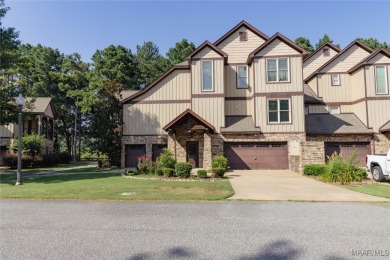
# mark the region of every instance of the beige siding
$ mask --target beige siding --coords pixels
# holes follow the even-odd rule
[[[236,31],[217,46],[218,47],[228,54],[229,63],[246,63],[249,54],[257,48],[264,43],[264,40],[249,30],[244,26],[242,26]],[[239,32],[247,32],[248,41],[240,41],[239,36]]]
[[[248,88],[246,89],[237,89],[237,66],[235,65],[226,65],[225,68],[225,84],[226,88],[225,92],[227,97],[248,97],[252,95],[253,93],[253,86],[252,82],[251,77],[253,77],[252,69],[248,66]]]
[[[224,102],[225,102],[223,97],[215,97],[211,98],[205,97],[207,98],[192,98],[192,110],[208,122],[214,126],[217,132],[219,132],[221,127],[225,127],[225,106]]]
[[[313,106],[309,106],[309,114],[321,114],[328,113],[328,111],[326,107],[327,106],[321,105],[315,105]]]
[[[314,93],[318,96],[319,96],[318,92],[316,91],[318,90],[317,85],[317,77],[312,78],[308,83],[307,81],[307,83]]]
[[[291,116],[292,124],[268,124],[268,118],[267,97],[256,97],[255,101],[256,103],[256,110],[258,111],[256,114],[256,126],[260,127],[260,130],[265,133],[274,132],[304,132],[304,113],[303,100],[303,96],[293,96],[290,98],[291,110]]]
[[[300,55],[300,53],[285,43],[278,39],[276,39],[259,52],[255,54],[256,57],[269,56],[274,56],[293,55]]]
[[[125,135],[156,135],[167,134],[162,128],[171,121],[188,108],[191,108],[191,103],[161,103],[157,104],[145,103],[138,103],[134,104],[125,104],[123,107],[123,116],[124,120],[123,133]]]
[[[350,80],[350,93],[351,97],[350,100],[353,101],[358,100],[365,97],[365,86],[364,71],[363,69],[359,69],[359,70],[349,76]]]
[[[0,138],[11,138],[13,137],[14,125],[15,124],[10,124],[8,125],[0,125]]]
[[[191,90],[190,86],[191,82],[190,83],[191,77],[190,70],[175,70],[151,89],[144,94],[134,99],[138,101],[140,100],[145,101],[168,100],[189,100],[191,97]]]
[[[199,61],[192,61],[192,65],[191,63],[192,69],[192,93],[195,94],[223,94],[224,92],[224,68],[225,70],[224,61],[222,60],[213,60],[213,73],[214,91],[202,92],[202,75],[201,70],[202,64],[201,60],[197,60]]]
[[[318,86],[319,96],[323,98],[325,102],[346,102],[350,101],[350,95],[349,90],[350,92],[349,83],[349,75],[347,74],[340,74],[340,79],[341,85],[339,86],[332,86],[331,83],[331,74],[326,74],[322,75],[318,75]]]
[[[218,58],[222,58],[222,56],[209,47],[204,47],[203,49],[196,54],[193,58],[196,59],[205,59],[212,58],[210,59]]]
[[[390,64],[390,58],[386,56],[381,53],[378,53],[378,54],[374,56],[374,57],[367,61],[367,63],[386,63]]]
[[[352,107],[352,111],[349,112],[354,113],[367,127],[367,119],[366,106],[366,102],[364,101],[362,102],[360,102],[351,106]]]
[[[50,117],[50,118],[54,118],[53,112],[51,107],[49,104],[48,106],[44,112],[44,115]]]
[[[389,119],[390,121],[390,100],[374,100],[372,101],[368,101],[368,107],[369,123],[369,127],[372,127],[375,132],[378,132],[380,127],[385,124]]]
[[[226,116],[227,115],[253,115],[253,111],[254,105],[252,98],[251,100],[231,100],[225,101]]]
[[[328,47],[330,52],[330,56],[324,56],[323,53],[322,49],[315,54],[303,63],[303,77],[304,79],[311,75],[314,71],[318,69],[336,55],[339,53]]]
[[[354,45],[344,53],[337,58],[330,64],[324,68],[320,71],[325,73],[330,72],[346,72],[365,58],[370,54],[370,53],[360,47],[356,45]]]
[[[387,76],[388,94],[386,95],[382,94],[378,95],[376,93],[375,71],[375,66],[366,66],[365,68],[366,72],[367,90],[367,95],[368,97],[383,96],[390,96],[390,64],[388,65],[387,66]]]
[[[254,63],[255,79],[255,93],[280,92],[303,92],[302,73],[302,57],[289,57],[290,78],[290,82],[286,83],[267,83],[266,74],[267,74],[266,69],[266,58],[255,59]]]

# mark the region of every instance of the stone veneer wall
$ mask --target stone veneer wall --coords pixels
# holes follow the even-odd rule
[[[387,153],[390,148],[390,132],[386,133],[380,134],[375,134],[374,138],[375,152],[373,153],[378,154],[387,154]]]
[[[125,145],[128,144],[146,144],[146,156],[152,157],[152,144],[167,144],[167,135],[156,135],[154,136],[122,136],[122,140],[121,159],[121,167],[123,168],[125,165]]]

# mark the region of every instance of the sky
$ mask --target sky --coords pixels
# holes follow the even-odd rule
[[[39,44],[58,49],[65,54],[80,53],[84,61],[89,61],[97,49],[103,49],[111,44],[124,46],[135,52],[137,45],[141,45],[147,41],[153,41],[158,47],[163,55],[180,40],[186,38],[197,46],[208,40],[213,43],[243,19],[270,37],[278,31],[292,40],[300,36],[307,37],[314,46],[325,33],[329,35],[332,40],[343,48],[358,37],[375,38],[382,42],[390,43],[390,0],[374,1],[132,1],[128,0],[116,1],[77,0],[69,1],[5,0],[5,5],[11,8],[3,20],[3,25],[7,27],[13,27],[20,32],[19,39],[24,43],[35,45]]]

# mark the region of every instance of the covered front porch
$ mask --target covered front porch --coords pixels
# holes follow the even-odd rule
[[[211,145],[212,134],[215,133],[215,128],[210,124],[190,109],[187,109],[163,128],[168,134],[168,147],[173,153],[178,162],[188,162],[192,164],[193,168],[202,168],[207,169],[211,168],[212,156],[212,143]]]

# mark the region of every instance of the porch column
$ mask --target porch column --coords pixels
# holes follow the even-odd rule
[[[38,135],[41,135],[42,125],[42,115],[38,115]]]
[[[205,131],[204,134],[204,142],[203,161],[203,168],[208,169],[212,168],[211,167],[212,157],[211,137],[212,138],[210,133],[208,132],[210,131]]]

